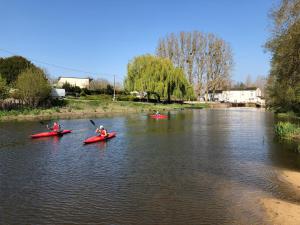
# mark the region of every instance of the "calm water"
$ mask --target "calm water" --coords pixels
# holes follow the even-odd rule
[[[124,224],[128,225],[143,224],[261,224],[265,222],[264,213],[258,203],[260,198],[273,196],[278,198],[296,201],[286,185],[279,181],[276,175],[281,169],[289,169],[300,170],[300,157],[291,150],[294,146],[280,143],[274,140],[273,127],[274,119],[271,113],[245,108],[243,109],[201,110],[188,110],[170,113],[170,120],[153,120],[142,114],[100,118],[93,120],[98,124],[103,124],[108,128],[118,132],[117,137],[107,142],[83,146],[82,141],[93,134],[94,129],[87,119],[77,120],[60,120],[65,128],[73,129],[74,133],[58,138],[48,138],[32,140],[28,138],[30,134],[44,130],[39,122],[18,122],[0,123],[0,224]]]

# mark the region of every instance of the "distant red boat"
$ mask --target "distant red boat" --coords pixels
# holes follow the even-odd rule
[[[59,132],[53,131],[40,133],[32,135],[31,134],[31,138],[38,138],[45,137],[56,136],[60,136],[65,134],[70,133],[73,131],[71,130],[64,130]]]
[[[156,119],[166,119],[169,117],[167,115],[157,114],[153,114],[155,115],[150,115],[151,118]]]

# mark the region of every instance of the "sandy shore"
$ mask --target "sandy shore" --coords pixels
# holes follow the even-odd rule
[[[266,212],[268,218],[272,224],[281,225],[300,225],[300,204],[295,203],[281,200],[274,198],[265,198],[261,199],[261,203]],[[294,171],[284,170],[279,173],[278,178],[281,181],[287,184],[291,189],[291,190],[295,192],[295,196],[300,194],[300,173]]]
[[[282,182],[287,182],[293,188],[300,193],[300,172],[293,171],[287,170],[285,170],[281,172],[279,176],[279,180],[284,181]]]
[[[265,198],[261,200],[261,202],[266,212],[271,224],[280,225],[299,225],[300,223],[300,205],[276,199],[269,198]]]

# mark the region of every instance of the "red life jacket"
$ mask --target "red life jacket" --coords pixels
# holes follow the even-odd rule
[[[104,129],[102,130],[101,131],[101,136],[106,136],[107,135],[107,131]]]
[[[60,127],[59,129],[59,124],[55,123],[52,128],[54,132],[55,131],[59,131]]]

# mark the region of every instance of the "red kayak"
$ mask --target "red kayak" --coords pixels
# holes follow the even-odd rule
[[[99,135],[88,138],[85,140],[84,141],[85,145],[86,144],[97,142],[104,141],[112,138],[116,136],[116,132],[112,132],[110,133],[109,133],[107,137],[101,136]]]
[[[71,130],[64,130],[60,132],[53,131],[40,133],[32,135],[31,134],[31,138],[38,138],[45,137],[56,136],[60,136],[65,134],[70,133],[73,131]]]
[[[150,115],[151,118],[156,119],[166,119],[169,117],[167,115],[157,114],[159,115],[153,114],[155,115]]]

